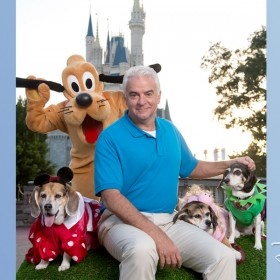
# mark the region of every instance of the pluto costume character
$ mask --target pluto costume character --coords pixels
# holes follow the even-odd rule
[[[57,104],[44,108],[50,97],[50,87],[45,83],[40,83],[37,89],[26,88],[27,108],[26,122],[29,129],[42,133],[47,133],[58,129],[63,132],[68,134],[72,143],[70,168],[73,170],[74,176],[72,182],[73,188],[84,196],[90,198],[94,198],[94,187],[93,183],[94,169],[94,157],[95,145],[99,135],[102,130],[122,116],[126,108],[125,100],[122,91],[103,91],[103,84],[99,79],[99,75],[93,65],[86,62],[82,56],[74,55],[67,60],[67,66],[62,73],[62,80],[64,89],[63,93],[67,100]],[[27,78],[30,79],[35,79],[34,75]]]

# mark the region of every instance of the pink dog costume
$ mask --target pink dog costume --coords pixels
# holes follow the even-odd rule
[[[212,236],[216,239],[220,241],[222,241],[224,238],[226,234],[227,228],[227,213],[226,211],[215,204],[213,198],[210,194],[206,193],[203,193],[199,195],[193,195],[187,198],[186,197],[186,201],[183,205],[182,208],[187,204],[191,202],[196,201],[204,203],[209,206],[210,206],[217,216],[218,218],[218,225],[215,230]]]

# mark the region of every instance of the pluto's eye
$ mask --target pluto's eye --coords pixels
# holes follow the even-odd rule
[[[87,90],[94,90],[95,88],[95,80],[93,74],[89,72],[85,72],[83,75],[83,79],[84,85]]]
[[[70,75],[67,79],[67,81],[69,88],[75,92],[75,93],[79,93],[80,89],[78,80],[74,75]]]
[[[44,199],[45,197],[46,199],[46,194],[41,194],[40,197]]]
[[[58,199],[62,197],[62,195],[58,194],[56,194],[55,197],[55,199]]]
[[[234,175],[240,176],[241,175],[241,171],[239,170],[235,170],[234,173]]]
[[[201,217],[201,215],[199,214],[197,214],[193,216],[197,219],[200,219]]]

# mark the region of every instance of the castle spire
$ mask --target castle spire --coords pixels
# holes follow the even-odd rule
[[[141,10],[140,9],[140,5],[139,0],[134,0],[133,11],[134,12]]]
[[[134,0],[134,3],[133,8],[131,14],[131,19],[129,22],[129,27],[131,31],[131,58],[130,62],[131,66],[139,65],[143,65],[143,36],[145,32],[145,13],[142,4],[142,7],[140,7],[139,0]]]
[[[94,37],[93,33],[92,24],[91,14],[90,14],[88,27],[87,36],[88,37]]]
[[[96,46],[99,47],[100,47],[99,34],[99,29],[98,22],[98,18],[97,20],[96,35]]]

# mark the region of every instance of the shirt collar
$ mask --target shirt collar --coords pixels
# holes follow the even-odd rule
[[[123,122],[126,128],[129,130],[133,137],[138,138],[136,137],[141,137],[145,135],[148,135],[149,137],[153,137],[141,129],[136,125],[134,123],[129,117],[128,114],[128,110],[126,110],[124,116],[124,122]],[[155,120],[156,126],[157,135],[159,135],[163,129],[158,119],[158,117],[157,116]]]

